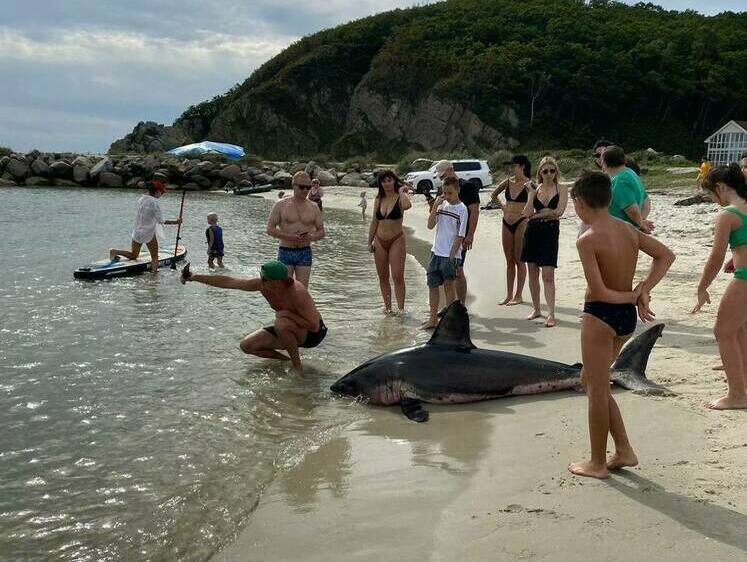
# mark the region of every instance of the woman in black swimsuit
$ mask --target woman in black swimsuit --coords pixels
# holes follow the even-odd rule
[[[568,201],[568,192],[566,187],[560,185],[557,162],[551,157],[544,157],[539,163],[537,180],[539,184],[538,190],[530,189],[525,211],[528,221],[521,260],[528,265],[529,284],[533,307],[533,311],[527,318],[531,320],[542,316],[540,308],[540,272],[544,288],[545,298],[548,308],[548,315],[544,326],[551,327],[556,325],[555,312],[555,269],[557,265],[559,237],[559,219],[565,211]]]
[[[405,296],[405,288],[404,273],[406,253],[405,239],[402,225],[403,221],[404,211],[411,208],[412,204],[407,195],[407,187],[392,170],[384,170],[377,175],[378,193],[374,202],[373,216],[369,231],[368,244],[370,252],[374,253],[376,267],[386,315],[392,314],[392,292],[390,282],[390,273],[394,284],[394,289],[399,313],[404,312]]]
[[[506,270],[506,297],[498,304],[512,306],[523,302],[523,289],[526,277],[526,266],[520,260],[522,253],[524,234],[527,224],[523,213],[528,197],[528,186],[532,185],[531,174],[531,163],[525,155],[515,155],[510,162],[504,163],[510,166],[510,176],[500,183],[491,195],[491,200],[499,206],[503,211],[502,243],[507,265]],[[505,204],[500,203],[498,196],[501,192],[505,192]],[[512,291],[516,280],[516,292]]]

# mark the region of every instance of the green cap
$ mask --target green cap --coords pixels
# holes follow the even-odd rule
[[[272,260],[261,266],[260,274],[263,279],[272,280],[285,280],[289,278],[287,266],[278,260]]]

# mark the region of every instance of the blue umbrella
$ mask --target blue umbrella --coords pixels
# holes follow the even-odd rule
[[[234,160],[243,157],[245,154],[243,147],[231,144],[208,141],[191,144],[175,148],[167,152],[168,154],[180,157],[185,156],[198,156],[202,154],[210,152],[223,154],[228,158]]]

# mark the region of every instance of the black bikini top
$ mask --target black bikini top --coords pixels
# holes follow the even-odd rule
[[[403,218],[403,213],[399,203],[400,197],[398,196],[393,207],[385,217],[381,211],[380,203],[376,213],[377,220],[399,220]]]
[[[534,209],[537,211],[547,208],[553,209],[557,209],[559,202],[559,191],[551,198],[547,205],[545,205],[539,200],[539,196],[535,194],[534,203]]]
[[[510,181],[509,181],[505,191],[506,202],[528,202],[528,194],[527,189],[525,183],[522,189],[516,197],[517,198],[512,198],[510,189],[511,187]]]

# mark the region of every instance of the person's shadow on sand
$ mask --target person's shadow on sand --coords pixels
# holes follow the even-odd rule
[[[636,501],[669,517],[687,528],[704,536],[747,552],[747,515],[706,502],[700,501],[665,490],[661,485],[629,471],[615,472],[616,477],[607,480],[609,486]]]

